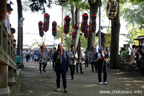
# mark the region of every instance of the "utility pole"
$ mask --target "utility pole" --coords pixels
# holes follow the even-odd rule
[[[99,7],[99,33],[98,31],[99,35],[98,33],[99,37],[99,47],[101,47],[101,0],[100,0]]]

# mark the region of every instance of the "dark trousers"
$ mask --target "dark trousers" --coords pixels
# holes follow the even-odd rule
[[[29,59],[29,56],[26,56],[26,60],[28,63]]]
[[[76,63],[76,71],[78,74],[78,70],[80,66],[80,72],[83,73],[82,70],[82,64],[81,62],[79,66],[79,63]]]
[[[94,72],[94,68],[96,73],[98,69],[98,67],[97,62],[91,62],[92,72]]]
[[[41,69],[43,64],[43,69],[44,71],[47,65],[47,63],[39,63],[39,70],[42,71]]]
[[[103,70],[103,82],[106,82],[107,78],[107,71],[106,67],[107,69],[107,64],[105,60],[103,65],[103,62],[98,62],[98,78],[99,82],[102,82],[102,77],[101,76]]]
[[[55,68],[55,61],[53,61],[52,67]]]
[[[56,80],[57,88],[60,88],[60,80],[62,74],[63,84],[63,88],[66,89],[67,87],[66,75],[66,71],[64,70],[58,70],[60,71],[56,71],[56,75],[57,79]]]
[[[88,67],[89,61],[87,60],[85,60],[85,68]]]
[[[75,69],[75,65],[70,65],[70,72],[72,79],[74,77]]]

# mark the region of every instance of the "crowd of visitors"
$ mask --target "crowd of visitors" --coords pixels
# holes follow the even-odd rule
[[[8,0],[1,0],[0,3],[1,8],[0,9],[0,22],[1,20],[4,24],[7,30],[8,34],[8,35],[10,38],[13,45],[16,46],[16,39],[14,39],[14,36],[15,30],[16,29],[12,28],[12,24],[10,22],[10,16],[13,10],[11,6],[11,3],[8,3]]]
[[[131,64],[135,65],[135,68],[138,73],[142,73],[144,76],[144,43],[142,40],[141,43],[139,46],[131,45],[133,46],[129,49],[131,49],[130,56]],[[121,53],[121,57],[122,65],[125,66],[126,64],[126,59],[125,61],[126,57],[126,54],[127,56],[125,48],[122,48]]]

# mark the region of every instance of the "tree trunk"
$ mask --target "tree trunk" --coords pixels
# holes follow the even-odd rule
[[[99,0],[96,0],[95,2],[92,0],[88,0],[90,8],[90,16],[89,17],[92,15],[96,15],[98,10],[99,4]],[[95,33],[93,31],[92,33],[90,29],[89,34],[88,43],[87,47],[90,51],[91,47],[94,47],[95,43]]]
[[[21,56],[19,55],[21,55],[21,51],[23,50],[23,28],[20,26],[19,21],[20,23],[20,18],[23,17],[22,12],[22,5],[21,0],[17,0],[18,12],[18,39],[17,43],[18,41],[17,47],[18,45],[17,50],[17,55]]]
[[[111,31],[112,29],[111,34],[111,39],[110,54],[110,67],[111,69],[115,69],[119,68],[118,52],[119,48],[119,38],[120,26],[119,11],[119,5],[118,7],[118,11],[117,16],[112,20],[112,24]],[[117,0],[118,2],[120,1],[118,0]]]
[[[71,6],[71,10],[72,18],[72,28],[73,26],[74,24],[75,26],[75,10],[74,12],[75,7],[73,6]],[[74,45],[74,39],[72,39],[71,44]]]
[[[72,20],[72,26],[75,25],[75,15],[74,8],[76,7],[72,6],[71,7]]]
[[[80,8],[76,8],[75,13],[75,24],[78,25],[79,28],[79,24],[80,22],[79,18],[80,14],[79,16],[80,10]],[[78,29],[77,33],[74,45],[75,47],[76,49],[78,44],[79,39],[79,35],[80,33]]]

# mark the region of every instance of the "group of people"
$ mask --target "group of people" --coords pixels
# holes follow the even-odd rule
[[[139,46],[132,45],[132,48],[130,48],[131,50],[130,56],[131,62],[133,65],[136,65],[136,70],[138,73],[142,73],[144,76],[144,43],[142,40],[141,43]],[[123,66],[127,65],[126,64],[126,59],[125,61],[126,56],[126,52],[124,48],[122,48],[121,54],[121,58]]]
[[[91,48],[91,51],[88,51],[88,49],[86,49],[85,54],[85,56],[76,51],[74,45],[71,45],[71,49],[67,51],[64,50],[63,46],[59,44],[58,47],[58,49],[54,48],[54,51],[52,51],[53,65],[53,67],[56,73],[56,77],[57,91],[60,91],[60,78],[62,74],[63,86],[65,94],[66,93],[68,92],[67,87],[66,73],[70,70],[71,80],[74,80],[75,71],[75,69],[77,73],[80,68],[80,72],[81,74],[83,73],[82,68],[83,61],[85,61],[85,67],[89,67],[88,66],[90,62],[92,67],[92,72],[98,72],[98,80],[100,85],[103,84],[107,85],[107,64],[106,62],[108,58],[108,54],[104,54],[103,49],[101,48],[98,49],[98,52],[96,52],[94,47]],[[39,52],[38,50],[39,64],[39,69],[41,74],[43,70],[45,72],[46,72],[47,60],[48,62],[49,55],[48,55],[49,53],[44,45],[43,44],[40,48]],[[102,80],[102,71],[103,73],[103,83]],[[43,65],[43,69],[41,69],[42,67]]]
[[[13,10],[11,6],[11,3],[8,3],[8,0],[1,0],[0,3],[0,7],[1,5],[0,10],[0,20],[3,21],[4,24],[7,30],[8,34],[8,35],[11,39],[12,44],[15,46],[16,46],[16,39],[14,39],[14,36],[15,30],[16,29],[12,28],[12,26],[10,22],[10,17],[11,13]]]
[[[23,51],[23,63],[28,62],[26,63],[30,62],[33,62],[38,63],[39,61],[39,55],[40,57],[39,52],[41,49],[40,47],[40,50],[26,50],[28,49],[24,50]],[[47,50],[47,47],[46,50],[48,54],[47,62],[48,60],[49,62],[50,65],[52,61],[53,66],[52,64],[52,66],[54,69],[53,56],[56,49],[55,46],[53,49]]]

